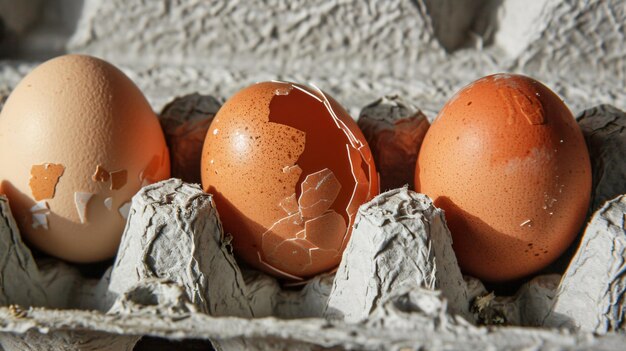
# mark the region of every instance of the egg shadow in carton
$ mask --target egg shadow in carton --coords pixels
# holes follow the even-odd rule
[[[200,169],[202,146],[210,125],[221,105],[221,100],[212,96],[195,93],[176,98],[165,106],[159,116],[160,123],[163,130],[170,154],[171,166],[171,174],[173,178],[179,178],[188,183],[201,183]]]
[[[626,175],[625,165],[623,161],[626,148],[626,117],[623,112],[610,105],[602,105],[585,111],[577,119],[583,132],[591,156],[593,175],[593,191],[588,217],[592,219],[587,228],[581,228],[578,238],[560,258],[536,276],[529,276],[503,283],[491,283],[487,285],[490,291],[494,290],[504,296],[496,296],[488,291],[478,279],[466,276],[467,292],[472,314],[478,324],[501,324],[543,327],[568,327],[574,331],[582,330],[604,333],[618,330],[623,313],[620,309],[624,285],[615,268],[615,260],[625,259],[621,243],[623,239],[623,225],[619,225],[618,214],[623,214],[619,197],[606,204],[602,211],[593,213],[603,202],[626,192],[623,180]],[[596,300],[594,304],[585,303],[585,290],[593,296],[606,296],[608,300]],[[596,279],[584,278],[576,271],[586,271]],[[603,316],[596,311],[612,311],[610,316]],[[613,250],[605,246],[609,242],[615,242]],[[589,257],[603,257],[598,263]],[[600,271],[613,272],[607,275],[600,274]],[[575,308],[578,304],[587,308]],[[445,201],[440,198],[435,203]],[[603,227],[602,234],[597,233]],[[330,302],[335,297],[331,295]],[[455,244],[463,246],[461,242]]]
[[[142,306],[165,309],[167,315],[193,311],[219,316],[224,315],[252,317],[253,313],[243,290],[243,279],[231,254],[223,243],[222,231],[211,197],[196,186],[188,185],[173,179],[159,184],[144,187],[134,198],[133,205],[114,266],[100,281],[84,280],[78,271],[61,262],[45,266],[45,270],[40,271],[26,246],[22,242],[16,225],[10,212],[6,198],[1,199],[5,248],[4,285],[3,305],[30,306],[34,307],[94,309],[102,313],[118,315],[138,314]],[[65,332],[51,333],[48,343],[57,345],[61,349],[94,349],[95,345],[107,344],[85,332],[86,340],[72,339]],[[18,349],[21,342],[38,344],[38,333],[23,334],[2,333],[0,340],[6,349]],[[178,290],[166,287],[174,283],[183,293],[174,300],[185,300],[193,309],[173,308],[169,296]],[[131,349],[140,337],[126,338],[128,345],[122,348],[119,342],[112,343],[111,350]],[[136,300],[141,297],[158,297],[151,302],[145,299]]]
[[[490,324],[494,321],[488,315],[499,315],[501,320],[508,324],[539,327],[566,328],[572,331],[587,331],[601,334],[622,331],[624,318],[623,299],[626,284],[621,272],[626,255],[626,233],[624,226],[626,184],[623,180],[626,176],[626,165],[623,161],[626,148],[626,113],[610,105],[600,105],[584,111],[577,117],[589,151],[593,175],[592,195],[587,216],[587,225],[580,229],[578,237],[558,259],[535,276],[525,278],[518,289],[519,282],[511,283],[512,287],[499,289],[505,294],[514,296],[490,296],[482,286],[482,293],[477,293],[473,306],[480,322]]]
[[[270,349],[288,346],[307,347],[385,348],[392,344],[415,348],[436,347],[443,340],[459,349],[471,347],[529,347],[538,343],[564,348],[574,344],[581,347],[614,347],[622,345],[626,338],[619,334],[600,336],[588,332],[604,333],[620,330],[623,318],[620,308],[623,285],[617,258],[626,257],[622,243],[624,236],[624,196],[610,202],[594,215],[580,250],[557,289],[559,275],[539,276],[524,285],[515,297],[488,297],[482,283],[470,277],[462,277],[451,247],[451,238],[442,212],[426,197],[401,188],[380,195],[359,208],[355,228],[335,277],[328,275],[316,276],[300,290],[282,290],[274,278],[252,270],[241,271],[230,250],[229,239],[224,234],[211,196],[196,186],[172,179],[142,188],[134,198],[115,266],[100,280],[86,280],[75,270],[60,262],[46,264],[39,269],[26,246],[22,242],[5,197],[1,199],[0,243],[4,257],[0,316],[4,321],[0,333],[0,341],[5,349],[131,350],[142,334],[174,338],[208,339],[219,349]],[[502,320],[511,325],[568,326],[577,334],[529,328],[504,328],[488,329],[471,326],[468,321],[484,319],[486,323]],[[482,314],[470,311],[471,303],[481,300]],[[608,297],[589,304],[588,294]],[[79,308],[84,310],[55,310],[39,307]],[[603,260],[611,251],[616,260]]]

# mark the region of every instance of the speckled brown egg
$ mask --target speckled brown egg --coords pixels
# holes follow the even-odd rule
[[[358,207],[378,193],[378,178],[369,148],[356,124],[337,102],[320,90],[286,82],[273,82],[257,83],[240,91],[227,101],[218,112],[209,129],[204,143],[202,159],[202,182],[204,190],[213,194],[225,231],[232,234],[235,253],[251,266],[276,276],[296,281],[337,267],[349,238]]]
[[[590,198],[591,182],[590,161],[582,134],[571,113],[558,96],[540,82],[521,75],[497,74],[480,79],[462,89],[445,105],[425,137],[416,166],[416,189],[430,196],[438,207],[443,208],[453,237],[453,246],[460,265],[465,273],[490,281],[504,281],[519,278],[537,271],[551,263],[571,244],[584,220]]]
[[[82,55],[64,55],[45,62],[28,74],[11,93],[0,115],[0,168],[1,191],[8,197],[12,212],[26,241],[33,246],[49,254],[72,262],[93,262],[113,257],[117,251],[129,211],[131,198],[143,185],[169,178],[169,154],[157,117],[141,92],[130,79],[114,66],[98,58]]]

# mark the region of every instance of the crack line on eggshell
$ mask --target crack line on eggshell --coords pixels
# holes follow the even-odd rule
[[[299,90],[299,91],[303,92],[317,100],[321,103],[323,103],[323,100],[306,90],[302,88],[297,85],[293,85],[294,88]]]
[[[313,244],[314,244],[310,239],[315,239],[308,236],[316,233],[306,230],[307,228],[312,229],[311,226],[315,223],[324,219],[332,216],[336,219],[340,219],[339,223],[342,223],[346,228],[342,230],[346,231],[347,230],[347,226],[344,219],[340,214],[333,210],[329,209],[322,214],[314,218],[311,218],[304,221],[305,233],[305,239]],[[319,249],[325,249],[317,245],[316,245]]]
[[[262,243],[266,238],[278,226],[286,221],[295,220],[291,224],[302,229],[292,238],[288,238],[275,245],[270,252],[264,254],[268,257],[273,257],[281,245],[290,241],[292,245],[296,245],[307,252],[309,256],[308,263],[301,267],[301,271],[305,270],[313,264],[312,253],[315,249],[326,252],[335,252],[335,257],[341,247],[341,245],[337,250],[323,249],[309,240],[306,232],[307,224],[313,223],[320,218],[333,214],[340,215],[333,210],[328,210],[337,197],[341,188],[341,184],[337,180],[333,172],[328,167],[321,170],[307,175],[305,179],[300,185],[302,190],[300,198],[297,200],[298,210],[292,213],[288,213],[290,209],[283,205],[285,200],[290,201],[293,197],[295,200],[295,192],[291,195],[281,201],[278,205],[289,215],[281,218],[273,224],[261,236]],[[311,192],[316,192],[329,189],[323,189],[324,185],[332,187],[333,179],[337,184],[338,189],[328,194],[321,194],[331,196],[327,199],[322,198],[312,205],[303,208],[301,203],[302,197]],[[322,214],[305,220],[303,213],[306,209],[310,208],[323,201],[329,202],[328,207],[324,209]],[[343,229],[344,234],[341,241],[342,245],[348,230],[345,220],[341,217],[345,229]],[[313,247],[303,247],[300,242],[304,242]],[[322,174],[322,178],[316,182],[312,180]],[[291,170],[298,165],[287,168],[286,166],[283,170],[287,169]],[[263,265],[271,265],[267,262],[263,261]],[[282,272],[279,268],[273,267],[273,269]],[[299,233],[303,233],[303,237],[300,237]]]
[[[514,101],[518,107],[520,112],[526,119],[531,125],[538,125],[545,124],[545,115],[542,104],[536,96],[531,96],[524,94],[521,90],[515,89],[516,94],[512,94]]]
[[[307,240],[298,238],[299,237],[292,237],[294,238],[285,239],[284,241],[277,245],[276,249],[278,249],[281,245],[285,245],[291,241],[291,245],[297,246],[303,250],[306,250],[309,254],[308,259],[308,263],[307,263],[302,266],[302,270],[303,270],[309,267],[312,263],[312,257],[311,257],[309,249],[303,246],[301,242],[303,241],[308,244],[314,246],[312,243]]]
[[[356,196],[357,191],[359,188],[359,180],[356,174],[355,169],[355,161],[353,159],[350,146],[346,143],[346,150],[348,154],[348,158],[350,163],[351,174],[352,173],[355,184],[350,200],[346,208],[346,212],[348,213],[349,223],[354,223],[353,219],[358,211],[358,206],[356,211],[350,213],[350,207],[352,206]],[[344,246],[347,235],[348,230],[347,230],[342,241],[342,247]],[[368,188],[371,188],[371,185],[368,185]],[[361,157],[361,161],[363,161],[362,156]],[[361,155],[360,151],[358,155]]]
[[[363,145],[357,149],[359,152],[363,161],[367,164],[368,172],[368,198],[372,198],[376,194],[380,193],[380,182],[378,182],[378,188],[376,192],[374,192],[372,181],[371,182],[372,176],[372,172],[375,168],[375,163],[373,159],[373,155],[370,153],[365,154],[366,145]],[[377,172],[376,176],[378,177],[379,173]],[[366,157],[367,154],[370,157]]]
[[[300,185],[301,189],[301,193],[297,203],[298,203],[299,211],[302,216],[308,218],[312,216],[305,216],[305,211],[309,213],[309,210],[317,207],[321,203],[326,203],[329,205],[322,208],[321,213],[325,212],[335,201],[341,190],[341,185],[331,170],[327,168],[325,168],[319,171],[309,174]],[[312,192],[319,195],[331,195],[326,197],[320,196],[317,202],[305,206],[303,203],[303,199],[307,197]],[[309,185],[313,178],[323,174],[323,177],[313,186]],[[326,190],[332,192],[329,194],[319,194],[320,192]],[[332,190],[333,187],[337,189]],[[332,189],[326,189],[330,187]]]
[[[324,105],[330,114],[338,128],[344,132],[350,142],[350,144],[353,148],[358,149],[358,146],[363,145],[354,135],[341,119],[337,115],[334,111],[328,99],[322,90],[317,87],[314,83],[308,83],[322,96]]]
[[[298,202],[296,198],[296,194],[294,192],[293,194],[287,197],[280,201],[279,205],[288,215],[292,215],[298,212]]]
[[[304,279],[300,277],[295,276],[279,269],[274,267],[271,265],[265,262],[262,257],[260,252],[257,252],[258,259],[260,263],[267,267],[269,269],[296,281],[303,281]]]

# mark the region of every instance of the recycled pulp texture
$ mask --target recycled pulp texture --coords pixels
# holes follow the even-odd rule
[[[61,349],[90,350],[109,345],[112,350],[129,349],[138,341],[137,335],[157,335],[170,338],[207,338],[224,349],[266,349],[286,347],[312,348],[319,346],[366,349],[385,349],[412,346],[437,347],[454,344],[459,347],[526,347],[540,343],[566,349],[573,344],[590,348],[617,347],[624,342],[619,335],[599,337],[580,332],[576,335],[532,329],[485,329],[471,326],[450,312],[455,311],[479,323],[542,326],[546,320],[575,329],[600,315],[598,311],[620,311],[620,299],[598,300],[598,308],[579,314],[551,313],[552,318],[546,319],[556,295],[559,276],[538,276],[521,288],[515,297],[488,297],[480,282],[469,277],[462,279],[451,259],[450,237],[438,211],[422,196],[401,188],[379,196],[359,210],[357,222],[361,240],[352,240],[343,262],[363,262],[367,265],[343,264],[338,275],[318,276],[307,283],[302,290],[281,289],[275,279],[256,271],[240,270],[230,250],[229,237],[222,232],[209,196],[196,187],[172,180],[144,188],[135,198],[118,260],[101,280],[86,280],[72,267],[54,260],[35,262],[19,238],[15,224],[4,201],[2,228],[5,258],[3,300],[6,306],[0,312],[5,321],[0,341],[6,349]],[[593,284],[580,284],[594,289],[600,295],[620,296],[619,276],[594,275],[604,278]],[[595,135],[598,143],[590,144],[591,154],[595,154],[594,145],[605,145],[605,155],[619,151],[619,143],[608,142],[616,133],[601,133],[606,123],[599,123],[587,132]],[[612,106],[594,108],[590,121],[608,119],[619,125],[622,114]],[[622,173],[603,172],[608,193],[623,193]],[[553,306],[561,312],[586,293],[575,290]],[[586,259],[577,259],[570,269],[596,272],[602,266]],[[580,256],[606,257],[606,246],[592,244]],[[395,264],[399,257],[416,258],[416,265]],[[620,230],[608,231],[607,241],[620,240]],[[362,290],[363,282],[377,282],[372,291]],[[92,311],[62,311],[49,308],[73,308]],[[416,251],[412,257],[398,254],[406,250]],[[615,313],[611,323],[619,323],[621,314]],[[422,289],[442,287],[441,293]],[[603,164],[594,162],[594,172]],[[340,320],[342,315],[356,324]],[[330,320],[321,319],[325,310]],[[405,277],[401,284],[395,277]],[[278,320],[270,316],[290,319]],[[26,307],[43,306],[47,309]]]
[[[243,299],[210,299],[210,290],[220,291],[226,286],[237,291],[246,291],[268,302],[283,300],[282,294],[259,296],[261,291],[267,292],[272,289],[252,289],[253,283],[242,284],[238,267],[227,263],[233,261],[215,216],[201,214],[195,209],[204,202],[211,214],[210,195],[205,194],[198,188],[172,180],[146,187],[135,197],[130,220],[150,228],[162,227],[161,216],[172,212],[181,214],[172,225],[164,227],[164,238],[151,235],[152,230],[137,232],[132,222],[126,232],[121,254],[139,253],[130,242],[130,237],[145,240],[148,247],[155,245],[152,255],[143,256],[143,262],[123,258],[117,261],[113,271],[130,272],[135,266],[140,274],[129,274],[129,281],[106,276],[97,284],[89,284],[91,293],[77,294],[93,301],[114,301],[110,307],[100,306],[100,311],[60,310],[21,307],[16,305],[0,308],[2,320],[0,341],[6,350],[102,350],[130,350],[137,340],[136,335],[150,334],[172,338],[208,338],[223,349],[272,350],[286,348],[314,349],[320,346],[370,350],[412,348],[442,349],[451,346],[458,349],[494,348],[520,348],[540,345],[566,350],[582,347],[589,349],[616,349],[624,342],[623,336],[614,334],[605,336],[526,328],[489,329],[472,326],[461,318],[450,314],[448,305],[441,292],[425,288],[428,281],[409,280],[382,295],[374,308],[368,307],[359,312],[370,315],[367,320],[355,324],[318,318],[290,320],[267,318],[213,317],[197,311],[202,308],[236,314],[245,303]],[[379,250],[381,262],[396,257],[410,231],[399,230],[405,217],[402,204],[414,204],[422,208],[420,195],[402,189],[394,192],[382,194],[365,207],[380,207],[380,214],[388,212],[386,229],[361,235],[363,241],[385,236],[390,248]],[[24,283],[19,286],[23,295],[31,295],[39,289],[49,291],[51,281],[38,278],[34,262],[16,235],[16,227],[8,212],[7,201],[0,199],[3,211],[2,241],[15,243],[5,253],[5,271],[8,275],[27,270],[30,275],[22,274]],[[188,277],[205,284],[205,288],[173,282],[162,269],[155,268],[152,257],[161,257],[163,261],[194,262],[193,247],[186,243],[188,239],[205,243],[216,270],[206,265],[191,266],[175,279]],[[427,267],[434,268],[443,257],[440,253],[450,252],[450,239],[445,230],[432,237],[427,231],[420,232],[424,240],[430,237],[434,246],[441,246],[432,256],[425,245],[419,253]],[[456,279],[442,274],[442,278],[455,283],[447,286],[447,294],[462,292],[465,284],[459,274]],[[543,293],[525,293],[533,303],[518,306],[519,309],[540,306],[533,297],[546,300]],[[310,293],[306,305],[319,305],[328,295]],[[372,218],[364,211],[359,213],[359,223],[381,221],[381,216],[374,213]],[[184,229],[184,240],[170,242],[175,226]],[[393,286],[394,275],[381,276],[381,286]],[[358,260],[359,252],[346,250],[346,261]],[[425,202],[425,219],[432,215],[432,206]],[[66,282],[83,283],[78,275]],[[583,269],[587,263],[581,262],[575,269]],[[285,303],[276,303],[273,308],[279,309]],[[311,287],[319,286],[319,281],[310,282]],[[114,292],[125,285],[121,294]],[[257,275],[256,282],[266,279]],[[18,302],[11,297],[7,302]]]
[[[419,286],[433,290],[441,290],[448,302],[448,311],[471,319],[468,313],[469,308],[466,287],[452,250],[450,233],[445,223],[442,210],[435,208],[430,199],[424,195],[413,192],[404,187],[383,193],[359,209],[359,216],[354,228],[354,235],[358,235],[360,239],[351,240],[345,252],[340,266],[337,272],[326,310],[326,316],[353,322],[364,320],[391,294],[398,289],[414,286]]]
[[[465,84],[486,74],[508,71],[530,74],[552,88],[575,113],[600,104],[610,104],[621,110],[626,106],[624,32],[624,2],[619,0],[600,1],[514,0],[488,2],[427,1],[393,0],[389,1],[293,2],[277,0],[261,8],[257,3],[227,0],[211,3],[188,1],[175,3],[167,0],[144,2],[86,0],[69,50],[95,54],[120,65],[145,93],[154,109],[161,110],[174,96],[196,92],[226,97],[252,82],[280,79],[302,82],[312,81],[335,96],[355,117],[365,105],[386,94],[397,94],[420,107],[431,120],[450,97]],[[18,349],[94,349],[110,343],[112,349],[122,350],[139,335],[149,334],[170,338],[209,338],[222,340],[245,337],[249,349],[313,348],[325,347],[392,350],[406,347],[432,349],[454,348],[459,350],[540,348],[565,350],[584,349],[621,349],[626,341],[621,334],[600,335],[525,328],[477,328],[442,317],[440,296],[417,288],[413,292],[399,291],[381,304],[375,322],[352,324],[318,318],[289,320],[212,317],[202,314],[184,313],[176,289],[156,288],[153,278],[146,285],[157,293],[130,294],[136,313],[123,316],[90,311],[41,309],[24,307],[0,308],[3,346],[24,339]],[[331,277],[315,278],[300,292],[280,289],[274,279],[254,272],[244,273],[248,294],[256,311],[291,317],[318,317],[329,293]],[[84,281],[74,268],[51,261],[38,262],[50,307],[66,307],[103,310],[93,292],[108,285],[106,276],[100,281]],[[20,281],[4,288],[7,303],[38,300],[32,279],[32,261],[19,241],[14,227],[6,226],[0,233],[14,233],[7,238],[6,264],[3,268],[4,282]],[[19,62],[0,62],[0,102],[35,64]],[[615,195],[623,194],[623,175],[607,172],[623,161],[623,157],[603,166]],[[542,279],[528,283],[539,297],[536,308],[555,291]],[[468,279],[469,298],[484,295],[477,280]],[[602,156],[620,153],[615,143]],[[15,270],[17,278],[10,278],[11,265],[25,268]]]
[[[356,117],[362,106],[386,94],[397,94],[419,107],[429,118],[433,118],[446,101],[459,89],[471,81],[492,73],[515,72],[533,76],[553,89],[575,113],[595,105],[607,103],[623,108],[626,102],[625,75],[626,52],[623,48],[625,5],[619,0],[585,2],[577,1],[539,0],[530,3],[523,0],[458,2],[454,0],[436,1],[416,0],[365,1],[353,0],[337,2],[311,1],[294,4],[284,0],[273,0],[267,5],[237,1],[222,0],[206,4],[196,1],[175,3],[159,0],[139,4],[118,0],[104,2],[88,0],[84,2],[81,17],[69,45],[70,51],[94,54],[129,68],[132,77],[149,97],[154,107],[159,111],[174,95],[198,92],[225,97],[254,82],[276,79],[304,82],[312,81],[335,97]]]
[[[363,108],[358,119],[358,124],[366,138],[372,152],[377,169],[380,175],[380,186],[383,191],[399,188],[407,185],[413,190],[415,164],[424,137],[430,125],[425,115],[416,107],[397,96],[385,96]]]
[[[161,125],[164,131],[171,157],[171,176],[189,183],[201,183],[200,169],[201,152],[205,137],[213,118],[221,106],[221,102],[211,96],[192,93],[175,99],[164,107],[160,115]]]
[[[626,310],[626,303],[623,296],[625,292],[626,280],[622,274],[626,266],[626,195],[621,195],[604,204],[594,215],[586,230],[578,251],[563,278],[555,296],[555,302],[542,325],[550,327],[565,327],[590,331],[602,334],[609,332],[625,330],[624,321]]]

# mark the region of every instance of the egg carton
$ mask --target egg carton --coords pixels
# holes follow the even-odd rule
[[[167,104],[160,117],[172,156],[175,178],[144,187],[135,195],[116,259],[99,280],[84,277],[77,267],[52,258],[35,258],[22,241],[6,199],[0,196],[0,269],[0,343],[5,350],[132,350],[144,335],[180,341],[175,348],[184,349],[186,339],[219,350],[347,349],[362,350],[461,349],[621,349],[626,341],[625,326],[626,198],[623,179],[626,174],[626,113],[608,104],[583,111],[577,118],[585,136],[592,160],[593,188],[588,224],[573,249],[551,268],[558,271],[563,262],[570,264],[562,274],[540,274],[522,285],[512,296],[497,296],[475,278],[463,276],[457,264],[443,211],[435,207],[428,197],[403,186],[383,193],[360,207],[349,244],[335,273],[318,275],[299,287],[288,287],[269,276],[239,264],[232,252],[230,234],[224,233],[212,197],[193,182],[199,179],[199,152],[210,120],[220,106],[220,100],[194,93]],[[384,97],[363,109],[360,124],[369,140],[376,133],[392,130],[402,121],[420,116],[419,110],[396,97]],[[378,155],[377,144],[372,144],[373,154]]]
[[[99,279],[86,279],[76,267],[53,259],[34,258],[21,241],[5,200],[0,200],[1,220],[0,341],[6,350],[120,350],[131,349],[143,335],[190,342],[174,344],[177,350],[189,345],[208,348],[203,339],[219,349],[558,349],[623,349],[623,322],[624,197],[624,113],[611,106],[598,106],[577,115],[590,149],[594,175],[594,188],[585,235],[551,267],[519,288],[511,297],[490,294],[479,280],[461,276],[449,246],[450,239],[440,212],[423,196],[401,188],[381,195],[362,207],[352,241],[336,274],[318,276],[298,289],[282,287],[275,279],[237,265],[230,251],[229,236],[222,233],[210,196],[191,185],[172,180],[145,188],[135,197],[133,222],[129,221],[116,263]],[[458,2],[454,0],[324,1],[294,2],[275,0],[265,7],[241,0],[219,0],[214,2],[157,0],[139,3],[125,0],[68,2],[44,2],[30,0],[4,6],[8,36],[16,26],[32,26],[14,10],[37,3],[83,7],[77,11],[55,11],[60,16],[81,11],[68,50],[96,55],[123,67],[158,110],[171,100],[172,93],[208,92],[226,97],[251,82],[278,79],[305,82],[311,80],[326,88],[356,116],[360,106],[385,92],[396,92],[418,104],[430,120],[457,89],[480,76],[501,71],[521,72],[536,77],[555,90],[575,112],[603,102],[625,107],[623,33],[624,1],[486,1]],[[219,100],[193,94],[170,105],[162,115],[172,157],[174,174],[190,183],[198,182],[199,173],[188,165],[198,164],[197,146],[204,138],[205,117],[219,108]],[[362,113],[363,118],[378,114],[377,131],[393,129],[398,104],[395,98],[384,98]],[[5,95],[34,65],[24,62],[0,64],[0,95]],[[62,45],[53,28],[45,28],[30,43]],[[208,214],[198,215],[202,205]]]

